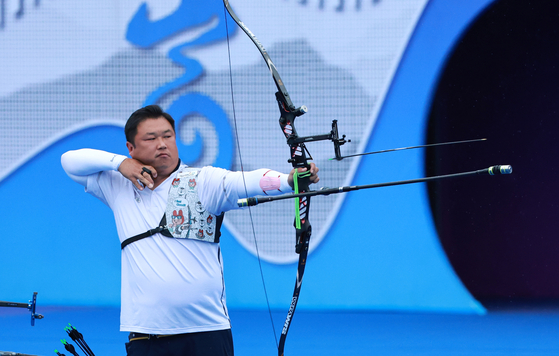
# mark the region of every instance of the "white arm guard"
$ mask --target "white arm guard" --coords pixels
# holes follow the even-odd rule
[[[69,177],[81,185],[86,186],[87,182],[87,176],[103,171],[118,170],[120,164],[128,157],[104,151],[92,149],[79,149],[81,150],[69,151],[61,155],[61,163],[63,168]]]

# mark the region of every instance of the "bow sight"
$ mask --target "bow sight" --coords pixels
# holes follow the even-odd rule
[[[289,136],[287,136],[287,142],[289,146],[297,145],[297,144],[301,143],[319,141],[330,140],[334,144],[335,160],[341,160],[344,158],[341,154],[340,147],[346,143],[351,142],[351,140],[346,140],[346,135],[342,135],[341,139],[339,136],[337,122],[339,120],[332,120],[332,129],[330,133],[326,134],[303,137],[297,136],[296,133]],[[303,145],[310,161],[313,158]],[[280,119],[280,126],[282,125],[283,115]],[[288,160],[289,163],[293,163],[293,158]]]

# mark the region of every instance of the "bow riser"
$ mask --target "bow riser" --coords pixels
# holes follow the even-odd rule
[[[275,94],[280,112],[280,117],[279,121],[280,127],[285,136],[290,148],[290,158],[288,161],[295,168],[307,168],[306,172],[296,174],[294,178],[295,190],[296,193],[308,192],[310,183],[309,179],[310,175],[309,171],[310,167],[308,161],[312,159],[304,143],[300,141],[294,123],[297,116],[303,115],[306,111],[302,111],[298,109],[292,110],[287,108],[284,100],[279,92]],[[308,213],[310,209],[310,198],[306,197],[302,197],[296,199],[296,217],[294,222],[294,226],[296,230],[296,241],[295,250],[298,255],[304,250],[308,250],[309,243],[312,229],[308,217]]]

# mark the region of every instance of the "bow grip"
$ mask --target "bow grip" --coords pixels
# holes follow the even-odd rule
[[[298,255],[303,251],[308,251],[309,243],[312,232],[312,228],[309,221],[310,197],[305,196],[296,198],[295,202],[296,218],[295,216],[294,226],[296,230],[296,241],[295,250]],[[308,192],[309,190],[311,172],[308,168],[305,172],[297,172],[294,176],[294,190],[295,194]]]

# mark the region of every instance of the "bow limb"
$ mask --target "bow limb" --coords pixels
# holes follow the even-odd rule
[[[247,35],[256,46],[261,54],[267,65],[272,75],[274,81],[282,98],[282,100],[286,103],[287,107],[293,110],[301,110],[305,111],[298,115],[302,115],[308,109],[304,106],[300,108],[296,109],[290,99],[289,95],[277,70],[275,66],[264,47],[251,31],[248,29],[235,13],[232,9],[230,5],[228,0],[223,0],[225,7],[230,15],[237,24]]]
[[[310,176],[310,166],[308,161],[312,159],[302,139],[298,136],[295,126],[295,118],[302,115],[308,110],[305,106],[296,108],[293,104],[280,76],[275,66],[264,47],[233,11],[228,0],[223,0],[226,10],[237,24],[247,35],[258,48],[268,67],[278,90],[275,95],[280,112],[279,124],[290,148],[290,159],[288,160],[296,171],[294,182],[296,193],[309,192]],[[296,199],[296,216],[294,224],[296,231],[296,251],[299,255],[299,260],[295,287],[288,314],[285,321],[278,346],[278,355],[283,356],[286,337],[292,320],[299,297],[307,258],[309,243],[312,229],[308,219],[310,207],[310,197],[301,197]],[[298,172],[300,168],[306,168],[305,172]]]

